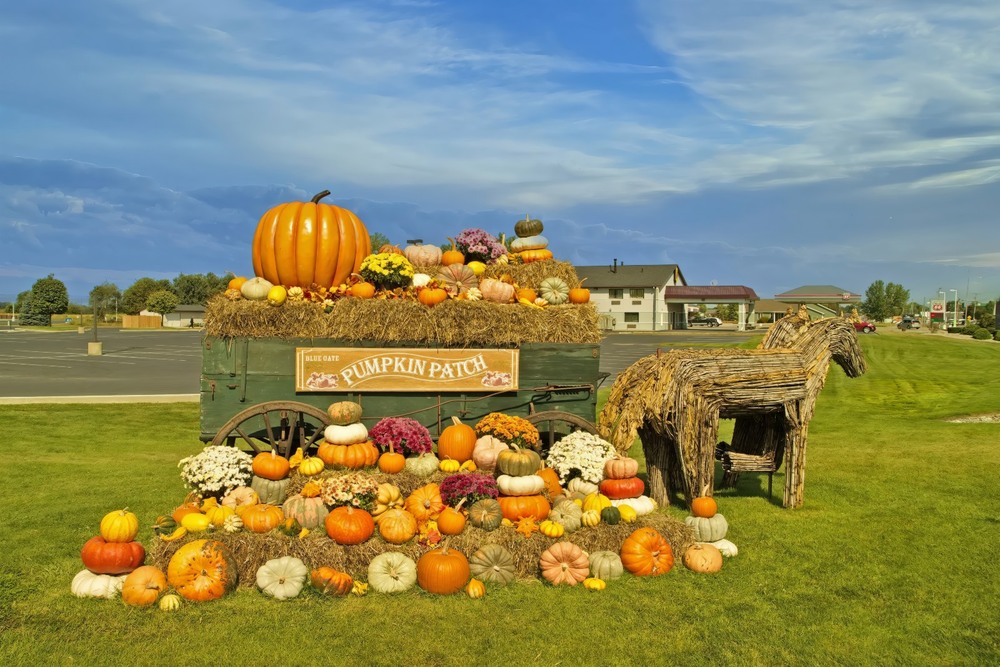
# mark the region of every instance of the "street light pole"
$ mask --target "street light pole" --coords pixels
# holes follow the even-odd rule
[[[957,289],[949,289],[948,292],[954,292],[955,295],[953,321],[953,326],[957,328],[957,317],[958,305],[957,301],[958,291]]]

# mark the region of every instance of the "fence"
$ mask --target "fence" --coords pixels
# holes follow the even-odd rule
[[[139,315],[124,315],[122,318],[122,327],[127,329],[132,328],[160,328],[162,324],[162,318],[158,315],[151,316]]]

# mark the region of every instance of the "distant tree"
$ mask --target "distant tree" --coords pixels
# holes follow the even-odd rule
[[[19,313],[23,313],[25,309],[27,303],[30,299],[31,293],[29,289],[18,294],[15,299],[15,312]]]
[[[910,300],[910,292],[900,285],[890,282],[885,285],[885,291],[886,303],[889,309],[889,314],[893,316],[906,314],[907,305]]]
[[[152,293],[148,296],[145,308],[150,311],[160,314],[161,317],[175,310],[179,304],[179,300],[176,294],[169,290],[159,290]]]
[[[122,300],[120,309],[123,313],[131,315],[137,315],[146,307],[149,296],[154,292],[163,290],[172,292],[172,286],[170,280],[156,280],[148,277],[144,277],[137,280],[133,285],[126,289],[122,296]]]
[[[45,326],[51,326],[51,316],[58,313],[64,313],[69,305],[68,293],[64,283],[55,277],[52,273],[45,278],[40,279],[34,283],[25,307],[22,322],[26,324]]]
[[[377,251],[381,246],[386,244],[390,244],[388,237],[383,234],[379,232],[371,232],[370,235],[371,244],[373,252],[377,252]]]
[[[738,317],[738,308],[737,304],[724,304],[717,307],[718,317],[724,321],[735,321]]]
[[[868,318],[877,322],[885,320],[890,314],[890,307],[887,300],[885,283],[880,280],[876,280],[867,289],[865,295],[865,299],[860,305],[860,310],[867,315]]]
[[[230,281],[235,277],[233,273],[227,272],[222,276],[217,276],[210,271],[205,277],[207,290],[207,296],[211,296],[218,293],[224,292],[227,288]],[[203,306],[207,301],[206,297],[206,301],[200,302]]]
[[[209,285],[206,276],[198,274],[180,274],[173,281],[172,287],[174,292],[178,298],[180,303],[187,304],[205,304],[209,295]]]
[[[106,282],[94,287],[89,294],[90,302],[94,310],[95,318],[107,320],[107,314],[115,310],[122,297],[120,290],[114,283]]]

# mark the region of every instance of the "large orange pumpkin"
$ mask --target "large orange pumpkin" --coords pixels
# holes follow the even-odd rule
[[[438,459],[453,459],[461,463],[471,460],[477,439],[476,432],[472,427],[462,423],[457,416],[452,416],[452,424],[442,431],[438,441]]]
[[[447,539],[441,547],[425,553],[417,560],[417,582],[420,587],[429,593],[442,594],[451,594],[462,590],[470,578],[470,566],[468,560],[463,553],[455,549],[449,549]]]
[[[96,574],[106,574],[115,575],[124,574],[132,571],[143,564],[145,557],[144,547],[138,542],[107,542],[102,536],[95,536],[86,542],[81,550],[81,558],[84,565],[87,569]]]
[[[543,495],[530,495],[528,496],[501,496],[497,498],[504,517],[511,521],[517,521],[522,518],[529,517],[541,522],[546,518],[551,510],[551,505]]]
[[[168,585],[165,575],[157,566],[142,566],[132,571],[123,582],[121,593],[122,599],[126,604],[134,606],[149,606],[156,602],[160,594],[167,589]]]
[[[643,527],[633,532],[622,544],[620,555],[624,568],[631,573],[637,576],[654,576],[664,574],[672,568],[674,561],[671,546],[660,533],[650,527]]]
[[[201,539],[193,541],[179,548],[170,559],[167,569],[167,580],[183,598],[194,601],[203,601],[221,598],[225,593],[235,588],[238,581],[238,570],[228,550],[222,542]]]
[[[318,448],[317,456],[323,460],[325,464],[335,468],[345,468],[353,470],[375,465],[379,457],[379,450],[369,441],[348,445],[336,445],[324,441]]]
[[[342,506],[334,509],[326,517],[324,522],[327,535],[339,545],[355,545],[366,541],[372,536],[375,527],[373,518],[370,513],[365,510],[347,506]]]
[[[278,205],[267,211],[259,221],[252,243],[252,258],[255,274],[275,284],[307,288],[314,284],[327,287],[343,284],[351,274],[359,270],[362,260],[371,253],[371,241],[366,227],[352,211],[319,202],[331,192],[323,190],[309,202],[291,202]]]

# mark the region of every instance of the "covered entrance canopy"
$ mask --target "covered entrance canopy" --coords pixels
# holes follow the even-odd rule
[[[843,304],[860,304],[863,296],[833,285],[805,285],[774,296],[775,300],[785,303],[805,306],[811,316],[816,319],[840,314],[839,306]]]
[[[760,299],[752,288],[738,285],[734,286],[673,286],[664,288],[664,303],[669,304],[711,304],[715,305],[734,303],[738,305],[738,313],[737,326],[738,330],[743,331],[747,329],[746,322],[753,321],[754,303]]]

